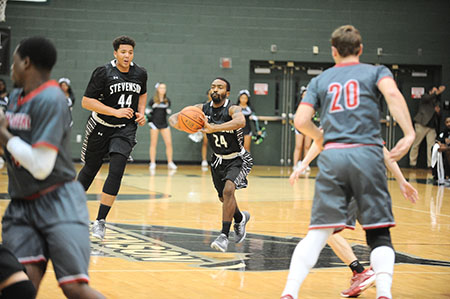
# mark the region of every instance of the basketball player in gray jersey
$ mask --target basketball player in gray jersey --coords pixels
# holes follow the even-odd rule
[[[11,199],[2,221],[2,235],[3,245],[15,254],[20,262],[24,265],[31,280],[37,290],[45,272],[49,259],[51,259],[57,280],[67,298],[104,298],[101,294],[89,287],[88,267],[90,255],[89,220],[85,192],[80,183],[74,180],[76,173],[71,161],[70,148],[71,114],[64,95],[57,82],[49,80],[51,70],[56,61],[56,49],[50,41],[41,37],[33,37],[21,41],[15,50],[11,74],[13,82],[18,88],[13,91],[5,115],[0,111],[0,144],[5,151],[5,157],[8,168],[9,184],[8,189]]]
[[[247,177],[253,165],[253,160],[250,154],[243,148],[243,135],[242,128],[245,127],[245,118],[239,106],[233,105],[228,98],[230,94],[230,83],[223,78],[216,78],[211,85],[211,95],[212,101],[202,104],[194,105],[203,111],[207,119],[203,130],[207,135],[208,141],[213,151],[211,163],[211,172],[214,185],[218,193],[219,200],[223,203],[222,210],[222,230],[220,235],[211,243],[211,247],[224,253],[228,247],[228,240],[231,223],[234,217],[235,243],[240,243],[244,241],[246,234],[246,225],[250,218],[250,214],[245,211],[241,212],[238,207],[235,196],[235,190],[247,187]],[[178,112],[169,118],[169,122],[174,128],[179,129],[178,124]]]
[[[392,114],[400,126],[405,136],[395,145],[390,154],[391,160],[398,160],[406,154],[414,139],[415,135],[406,103],[388,69],[383,66],[373,66],[359,63],[359,57],[362,52],[361,36],[356,28],[350,25],[338,27],[332,34],[332,55],[336,65],[312,80],[308,88],[308,92],[298,109],[295,119],[296,128],[313,138],[317,146],[324,149],[318,159],[319,173],[316,180],[314,200],[311,214],[310,229],[307,235],[297,246],[293,254],[288,279],[281,298],[297,298],[300,286],[310,270],[315,264],[321,251],[331,234],[354,225],[349,207],[350,199],[354,197],[358,210],[357,219],[365,230],[367,243],[371,249],[370,261],[376,276],[377,298],[382,299],[391,298],[391,287],[395,254],[390,236],[389,228],[395,225],[391,205],[391,199],[388,192],[382,142],[380,134],[378,93],[382,93]],[[320,109],[322,133],[310,119],[317,109]]]

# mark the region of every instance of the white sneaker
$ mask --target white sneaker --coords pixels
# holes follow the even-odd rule
[[[201,166],[204,167],[208,167],[208,163],[207,160],[203,160],[201,163]]]
[[[174,170],[178,168],[177,167],[173,162],[169,162],[167,165],[168,169]]]
[[[150,163],[149,166],[150,171],[151,170],[155,170],[156,166],[156,163]]]
[[[312,169],[308,166],[307,165],[306,172],[310,172],[311,170]]]
[[[102,240],[104,238],[106,230],[106,224],[104,219],[99,219],[101,220],[95,220],[91,228],[92,236]]]

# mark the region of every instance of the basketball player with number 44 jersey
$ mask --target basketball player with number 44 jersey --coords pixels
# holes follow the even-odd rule
[[[357,219],[366,232],[366,240],[371,250],[370,259],[372,267],[376,275],[377,299],[391,299],[391,287],[395,256],[390,234],[389,228],[395,225],[387,184],[386,169],[384,163],[383,146],[380,130],[379,92],[383,94],[390,111],[400,126],[404,134],[390,153],[390,159],[398,160],[406,154],[414,139],[415,135],[407,105],[395,82],[391,73],[386,67],[365,64],[358,62],[363,48],[360,32],[349,24],[336,29],[331,35],[332,55],[336,65],[312,80],[308,87],[308,91],[297,111],[295,118],[295,125],[298,130],[314,139],[315,144],[324,149],[318,159],[319,172],[315,184],[315,192],[308,234],[297,246],[293,254],[286,286],[282,294],[282,299],[296,299],[300,286],[310,270],[315,264],[330,235],[346,228],[353,228],[355,224],[354,215],[349,208],[350,199],[354,197],[357,207]],[[322,132],[311,120],[314,113],[320,108]]]
[[[211,244],[212,248],[222,252],[228,251],[228,238],[232,220],[234,219],[234,229],[235,233],[234,238],[235,243],[239,243],[243,242],[246,236],[246,225],[250,219],[250,214],[246,211],[241,212],[238,207],[235,196],[235,190],[247,187],[247,177],[253,165],[253,160],[249,152],[246,151],[243,146],[243,127],[245,127],[245,118],[240,107],[232,104],[228,98],[230,93],[230,84],[225,78],[217,78],[212,82],[210,94],[213,101],[202,104],[194,105],[203,111],[206,117],[205,124],[202,131],[207,134],[208,141],[213,151],[211,163],[211,172],[214,185],[218,193],[219,200],[223,203],[222,208],[222,229],[221,233]],[[169,118],[169,124],[178,130],[178,112]]]
[[[105,65],[99,67],[94,70],[82,101],[82,107],[93,112],[87,122],[84,142],[82,146],[81,159],[85,164],[78,175],[78,179],[87,191],[100,168],[104,158],[109,155],[110,163],[109,172],[103,187],[98,215],[92,227],[92,236],[103,240],[106,230],[105,220],[118,193],[128,157],[136,143],[136,137],[137,123],[141,126],[145,125],[146,121],[144,113],[147,99],[147,71],[133,62],[135,41],[127,36],[120,36],[113,41],[114,55],[116,59]]]

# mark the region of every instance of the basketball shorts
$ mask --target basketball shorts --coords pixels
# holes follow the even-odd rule
[[[121,154],[128,158],[130,155],[133,148],[136,144],[136,137],[137,123],[129,123],[122,127],[108,127],[98,123],[90,116],[86,128],[84,141],[82,146],[81,157],[82,162],[87,163],[91,160],[96,161],[102,160],[107,154],[116,153]]]
[[[243,129],[243,135],[245,136],[249,135],[252,136],[252,134],[251,127],[249,126],[245,126]]]
[[[250,172],[253,165],[253,159],[249,152],[245,151],[243,155],[230,160],[222,159],[222,162],[215,167],[211,166],[211,173],[213,182],[216,190],[217,190],[219,198],[223,198],[223,190],[225,186],[225,182],[228,180],[232,181],[235,185],[237,190],[238,189],[246,188],[248,184],[247,176]],[[212,155],[211,165],[215,165],[217,159],[219,159],[216,155]]]
[[[2,222],[2,237],[4,246],[13,252],[21,264],[27,264],[52,261],[56,277],[60,285],[66,283],[79,281],[88,283],[88,268],[90,255],[89,218],[85,192],[79,181],[72,181],[64,184],[58,188],[34,200],[21,200],[17,199],[11,200],[5,212]]]
[[[387,186],[387,180],[382,147],[376,146],[360,146],[360,147],[324,150],[318,158],[319,173],[316,179],[314,200],[311,215],[310,229],[327,228],[333,228],[337,231],[347,228],[354,228],[356,218],[364,229],[368,229],[395,226],[391,200]]]
[[[2,245],[0,243],[0,284],[8,278],[15,273],[22,271],[26,271],[24,267],[10,251]]]

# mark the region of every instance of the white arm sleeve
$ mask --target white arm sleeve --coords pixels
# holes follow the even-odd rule
[[[15,136],[7,142],[6,147],[11,154],[19,163],[33,175],[33,177],[39,180],[43,180],[47,178],[53,170],[56,161],[57,155],[57,151],[51,148],[42,146],[34,148],[32,146],[25,142],[18,136]]]

